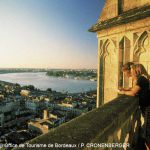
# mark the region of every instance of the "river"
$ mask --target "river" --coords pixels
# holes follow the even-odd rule
[[[45,72],[31,73],[31,72],[29,73],[14,73],[0,74],[0,80],[13,83],[17,83],[21,85],[33,85],[37,88],[42,89],[40,90],[45,90],[48,88],[52,88],[50,89],[58,91],[60,92],[64,92],[68,91],[70,93],[75,93],[87,91],[92,90],[96,90],[96,81],[82,80],[76,80],[72,79],[60,78],[55,77],[47,76]]]

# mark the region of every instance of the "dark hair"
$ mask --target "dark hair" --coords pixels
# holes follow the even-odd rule
[[[129,62],[125,64],[124,64],[122,68],[122,71],[131,71],[131,66],[135,64],[133,62]]]

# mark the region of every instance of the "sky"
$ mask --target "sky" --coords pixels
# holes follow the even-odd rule
[[[101,10],[104,4],[104,0],[0,0],[0,68],[53,68],[86,69],[93,69],[97,68],[97,40],[96,33],[91,33],[87,31],[92,25],[96,23],[100,15]]]

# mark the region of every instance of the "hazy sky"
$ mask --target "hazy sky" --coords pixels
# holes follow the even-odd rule
[[[5,67],[14,68],[18,67],[33,68],[97,68],[97,39],[95,33],[91,33],[87,31],[97,20],[100,14],[100,12],[104,4],[104,0],[0,0],[0,68],[7,68]]]

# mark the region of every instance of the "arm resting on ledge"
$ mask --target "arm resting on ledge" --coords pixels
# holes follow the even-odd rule
[[[122,94],[130,96],[136,96],[136,95],[140,90],[141,89],[140,86],[136,85],[128,91],[124,90],[117,92],[120,94]]]
[[[124,87],[119,87],[119,90],[122,91],[129,91],[133,88],[132,87],[122,88]]]

